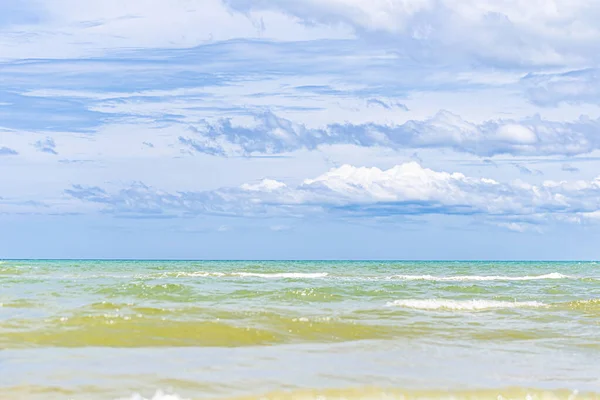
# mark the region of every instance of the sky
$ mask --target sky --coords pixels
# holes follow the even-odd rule
[[[285,259],[510,259],[557,260],[600,259],[600,24],[600,2],[586,0],[76,0],[4,0],[0,2],[0,258]]]

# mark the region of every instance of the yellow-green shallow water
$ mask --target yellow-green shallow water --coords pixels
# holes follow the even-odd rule
[[[8,261],[0,261],[0,399],[210,399],[214,398],[329,399],[439,399],[519,398],[546,399],[599,398],[600,388],[600,273],[595,262],[314,262],[80,261]]]

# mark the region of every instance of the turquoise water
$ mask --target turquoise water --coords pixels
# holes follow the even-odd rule
[[[140,261],[5,261],[0,261],[0,391],[2,399],[152,399],[257,398],[495,398],[599,398],[600,388],[600,268],[594,262],[440,262]]]

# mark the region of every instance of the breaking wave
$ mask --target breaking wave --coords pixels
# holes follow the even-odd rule
[[[397,399],[408,400],[428,400],[447,399],[460,400],[464,399],[475,400],[483,399],[496,400],[576,400],[599,399],[598,393],[581,393],[576,390],[566,390],[546,391],[521,388],[514,388],[502,390],[484,389],[465,391],[406,391],[395,389],[370,388],[370,389],[316,390],[294,390],[286,392],[273,393],[260,396],[249,396],[231,397],[230,400],[253,400],[257,399],[266,400],[327,400],[331,399],[340,400],[393,400]],[[194,400],[174,394],[166,394],[160,391],[150,398],[137,394],[116,400]]]
[[[276,279],[315,279],[327,277],[329,274],[325,272],[311,273],[294,272],[278,273],[265,273],[243,272],[207,272],[199,271],[197,272],[179,272],[172,274],[168,274],[168,276],[179,277],[240,277],[253,278]],[[164,277],[166,274],[162,274]]]
[[[403,280],[412,281],[416,280],[431,281],[450,281],[454,282],[467,281],[525,281],[540,280],[563,279],[571,279],[574,277],[555,272],[554,272],[542,275],[522,276],[480,276],[476,275],[454,276],[443,276],[421,275],[396,275],[386,278],[389,280]]]
[[[534,308],[545,307],[546,304],[535,301],[516,302],[505,301],[483,300],[454,300],[432,299],[408,299],[404,300],[397,300],[387,303],[387,306],[394,307],[400,307],[425,310],[437,310],[441,309],[450,310],[470,310],[504,309],[515,308]]]
[[[161,391],[157,391],[152,397],[145,397],[139,394],[135,394],[129,397],[124,397],[115,400],[190,400],[192,399],[185,398],[175,394],[167,394]]]

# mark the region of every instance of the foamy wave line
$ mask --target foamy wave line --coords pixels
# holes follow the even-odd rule
[[[385,279],[392,280],[406,280],[443,281],[519,281],[543,280],[550,279],[571,279],[574,277],[555,272],[554,272],[549,274],[529,276],[479,276],[475,275],[455,276],[443,276],[421,275],[397,275],[391,276]]]
[[[408,400],[426,400],[451,399],[455,400],[470,399],[517,400],[521,399],[526,400],[536,399],[541,400],[576,400],[599,399],[598,394],[590,393],[581,393],[577,390],[552,392],[548,391],[533,391],[525,389],[516,389],[504,391],[490,390],[480,390],[460,392],[424,391],[411,392],[395,390],[378,390],[346,390],[338,391],[334,390],[326,391],[295,391],[283,393],[274,393],[270,395],[258,396],[236,397],[230,399],[243,400],[253,400],[257,399],[268,400],[328,400],[393,400],[397,399]],[[153,397],[147,398],[137,394],[116,400],[192,400],[175,394],[171,395],[159,391]]]
[[[328,273],[253,273],[242,272],[238,273],[233,274],[241,277],[250,277],[271,278],[323,278],[328,276]]]
[[[135,394],[129,397],[121,398],[115,400],[189,400],[191,399],[181,397],[175,394],[166,394],[161,391],[157,391],[152,397],[148,398],[143,396],[139,394]]]
[[[533,301],[518,302],[486,300],[452,300],[430,299],[408,299],[404,300],[395,300],[386,304],[390,307],[400,307],[425,310],[437,310],[441,309],[450,310],[478,310],[495,309],[518,308],[537,308],[547,306],[544,303]]]
[[[301,272],[293,273],[263,273],[241,272],[221,273],[223,272],[180,272],[173,275],[176,277],[247,277],[254,278],[277,279],[314,279],[327,277],[329,273],[299,273]]]
[[[456,282],[469,281],[521,281],[544,280],[573,279],[578,278],[556,272],[541,275],[523,276],[481,276],[475,275],[453,276],[413,275],[396,275],[385,277],[371,277],[363,276],[349,277],[337,276],[341,279],[376,280],[383,279],[387,280],[424,281]],[[164,277],[170,276],[179,277],[235,277],[275,279],[312,279],[329,277],[336,278],[335,276],[331,276],[326,272],[316,272],[312,273],[298,272],[265,273],[251,272],[215,272],[197,271],[195,272],[187,272],[167,273],[160,275]]]

